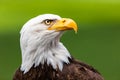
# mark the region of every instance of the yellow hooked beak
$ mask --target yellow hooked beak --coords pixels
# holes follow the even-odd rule
[[[56,21],[56,23],[47,29],[50,30],[62,31],[67,30],[72,30],[72,29],[77,33],[78,28],[76,23],[74,23],[76,22],[71,19],[66,18],[62,18],[61,20]]]

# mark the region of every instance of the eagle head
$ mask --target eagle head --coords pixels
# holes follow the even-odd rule
[[[52,69],[57,69],[62,70],[63,66],[63,62],[68,64],[69,62],[68,58],[72,58],[71,57],[68,51],[60,41],[59,42],[60,37],[65,30],[71,30],[73,29],[76,33],[77,31],[77,25],[72,19],[66,18],[61,18],[60,16],[52,14],[42,14],[44,15],[40,15],[34,18],[33,18],[26,23],[22,28],[20,32],[21,33],[20,42],[22,55],[22,59],[21,70],[25,72],[24,73],[28,72],[32,66],[37,67],[35,66],[44,65],[46,62],[48,66],[50,65],[54,68]]]

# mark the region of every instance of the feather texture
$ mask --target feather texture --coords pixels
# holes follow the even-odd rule
[[[35,68],[33,66],[25,75],[19,68],[16,72],[14,76],[13,80],[104,80],[103,77],[101,77],[100,73],[92,67],[82,62],[77,61],[73,59],[69,59],[70,63],[71,64],[68,64],[64,63],[64,66],[62,71],[61,71],[58,69],[52,69],[54,68],[50,65],[49,67],[46,63],[44,65],[40,65]]]

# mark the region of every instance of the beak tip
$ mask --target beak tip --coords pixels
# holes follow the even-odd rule
[[[75,34],[77,34],[77,30],[73,30],[75,31]]]
[[[77,33],[78,29],[77,24],[73,29],[77,35]]]

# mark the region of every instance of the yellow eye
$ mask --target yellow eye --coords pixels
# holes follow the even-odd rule
[[[51,25],[53,21],[54,20],[48,20],[48,19],[43,22],[47,25]]]

